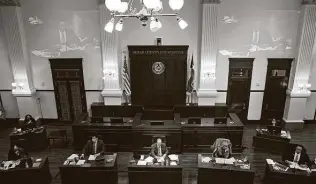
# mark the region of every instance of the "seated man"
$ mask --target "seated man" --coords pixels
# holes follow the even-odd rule
[[[159,162],[160,161],[164,161],[164,160],[168,154],[168,149],[166,145],[167,144],[162,143],[162,142],[161,138],[158,138],[156,143],[152,144],[151,148],[151,152],[150,155],[155,158],[155,160]]]
[[[294,152],[289,152],[284,154],[283,159],[286,163],[291,164],[295,163],[301,165],[306,166],[310,166],[311,164],[311,162],[308,155],[302,145],[297,145]]]
[[[221,158],[225,158],[228,159],[232,157],[231,144],[229,140],[225,139],[221,140],[217,140],[214,147],[213,153],[213,157]]]
[[[104,150],[105,150],[103,141],[101,140],[100,140],[99,136],[92,136],[91,140],[88,140],[84,148],[83,149],[82,154],[80,158],[84,158],[84,155],[95,155],[96,157],[102,155],[100,154],[104,154]]]

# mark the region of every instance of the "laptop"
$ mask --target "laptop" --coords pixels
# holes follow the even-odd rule
[[[152,121],[150,122],[152,126],[155,126],[164,125],[164,122],[162,121]]]
[[[188,119],[188,124],[201,124],[201,118],[194,118],[192,117]]]
[[[267,128],[270,134],[274,135],[278,135],[281,134],[281,127],[277,126],[268,125]]]

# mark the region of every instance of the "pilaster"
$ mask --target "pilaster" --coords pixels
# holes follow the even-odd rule
[[[101,38],[101,51],[103,66],[103,76],[104,86],[103,90],[101,94],[104,99],[104,103],[107,105],[119,105],[123,102],[121,102],[122,91],[120,87],[120,83],[119,76],[120,78],[118,52],[119,34],[115,30],[111,33],[104,31],[104,27],[111,18],[110,12],[107,9],[104,3],[104,1],[100,0],[99,3],[100,12]]]
[[[8,52],[12,68],[15,83],[12,84],[12,94],[17,98],[17,102],[20,116],[20,118],[24,118],[25,114],[29,114],[35,117],[39,117],[39,108],[37,102],[36,91],[33,85],[33,77],[31,64],[27,46],[25,33],[22,14],[20,5],[19,1],[5,1],[0,1],[2,17],[3,21],[4,28],[7,40]]]
[[[202,26],[201,61],[199,83],[199,88],[197,93],[198,95],[198,105],[214,105],[216,101],[217,94],[216,87],[216,64],[218,52],[218,18],[219,0],[202,0],[203,5]]]
[[[288,123],[303,123],[304,118],[307,99],[311,94],[310,88],[309,79],[311,68],[313,61],[313,55],[315,55],[316,45],[316,5],[315,1],[306,1],[308,0],[302,2],[302,8],[300,20],[301,24],[299,32],[298,49],[297,55],[296,59],[292,65],[292,71],[289,83],[289,89],[287,92],[287,96],[284,113],[284,120]]]

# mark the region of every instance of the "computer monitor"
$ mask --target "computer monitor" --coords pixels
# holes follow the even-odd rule
[[[201,118],[191,117],[188,119],[188,124],[201,124]]]
[[[113,123],[123,123],[124,121],[124,119],[122,118],[110,118],[110,122]]]
[[[274,135],[278,135],[281,134],[281,127],[277,126],[268,125],[267,128],[270,133],[270,134]]]
[[[152,121],[150,122],[152,126],[155,126],[164,125],[164,122],[162,121]]]
[[[227,122],[227,118],[223,117],[225,118],[221,117],[219,118],[215,118],[214,120],[214,124],[226,124]]]

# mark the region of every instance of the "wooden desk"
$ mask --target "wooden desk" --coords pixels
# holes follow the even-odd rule
[[[103,161],[85,161],[91,164],[91,166],[87,167],[78,166],[74,165],[75,166],[64,165],[59,168],[61,176],[62,184],[84,184],[97,183],[95,182],[102,183],[113,184],[117,184],[118,180],[117,163],[117,155],[116,153],[112,155],[105,155],[105,160]],[[105,161],[109,158],[110,158],[114,160],[108,163]]]
[[[106,152],[117,152],[132,151],[132,123],[118,123],[114,124],[108,123],[88,123],[90,122],[81,123],[77,122],[72,125],[73,134],[74,140],[74,145],[75,149],[82,149],[86,143],[89,138],[93,135],[100,135],[102,140],[104,141]]]
[[[255,149],[267,151],[274,153],[282,154],[283,152],[283,151],[289,143],[291,139],[286,137],[282,137],[279,135],[273,135],[271,134],[267,131],[258,131],[257,129],[256,134],[257,132],[256,136],[253,137],[253,145]]]
[[[217,184],[253,184],[254,176],[254,171],[252,168],[248,170],[246,169],[241,169],[240,167],[232,165],[223,165],[212,163],[203,163],[202,160],[202,156],[200,153],[198,156],[198,184],[210,184],[208,183]],[[205,156],[211,156],[210,154],[208,155],[202,155]]]
[[[217,138],[226,138],[231,140],[233,150],[237,151],[241,151],[242,144],[243,128],[244,126],[239,119],[235,114],[229,113],[230,117],[227,120],[227,124],[214,124],[214,118],[201,118],[201,124],[188,124],[182,125],[182,151],[189,152],[210,152],[210,146],[214,143]],[[185,118],[180,121],[188,121]],[[233,121],[235,123],[229,123]]]
[[[43,158],[39,166],[37,167],[28,168],[22,169],[19,168],[7,170],[0,170],[0,182],[4,184],[50,184],[52,178],[51,175],[49,167],[48,158],[46,157],[44,158]]]
[[[165,136],[167,145],[167,147],[170,147],[169,152],[174,153],[181,153],[181,127],[180,123],[176,122],[173,120],[160,120],[164,122],[164,125],[159,125],[153,126],[150,124],[151,120],[141,120],[139,124],[137,124],[133,125],[132,132],[132,139],[133,141],[132,146],[133,152],[145,153],[149,153],[152,143],[153,145],[152,138],[154,136]]]
[[[316,174],[314,173],[313,173],[310,175],[308,175],[306,171],[302,171],[298,170],[294,171],[294,170],[289,168],[287,171],[278,171],[273,169],[273,166],[266,163],[265,175],[264,182],[267,184],[281,183],[291,184],[315,184],[316,178]]]
[[[147,183],[154,184],[182,184],[182,170],[181,155],[179,155],[179,163],[177,166],[163,165],[165,166],[160,165],[142,166],[136,165],[137,162],[132,164],[131,162],[128,166],[128,170],[129,184],[149,184]]]
[[[47,136],[46,127],[42,127],[42,129],[38,129],[38,128],[33,130],[29,130],[25,132],[17,133],[13,133],[13,132],[9,135],[10,139],[10,143],[12,147],[13,145],[11,144],[17,143],[27,151],[31,151],[40,150],[46,149],[48,146],[48,141]]]

